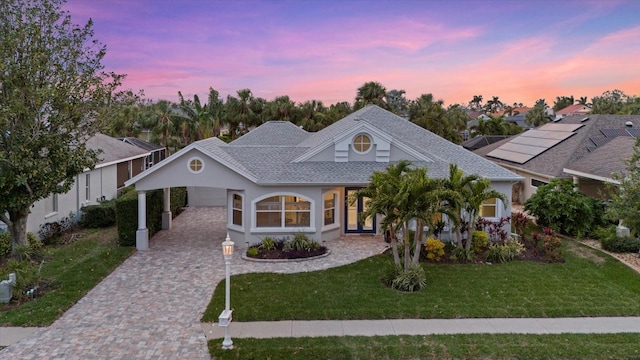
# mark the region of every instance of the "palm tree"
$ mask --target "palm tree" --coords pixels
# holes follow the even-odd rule
[[[225,122],[228,126],[230,138],[232,140],[238,137],[249,126],[255,121],[255,115],[251,108],[251,104],[254,98],[250,89],[243,89],[237,91],[238,98],[228,95],[226,104],[226,117]]]
[[[372,104],[377,105],[385,109],[389,110],[389,107],[385,100],[387,94],[386,89],[383,85],[377,82],[367,82],[358,89],[354,107],[356,110],[362,108],[368,104]]]
[[[474,95],[471,101],[470,100],[468,105],[471,110],[479,111],[479,110],[483,109],[482,100],[483,102],[483,96],[481,95]]]
[[[458,247],[463,248],[461,227],[463,221],[462,216],[465,204],[464,194],[473,182],[480,180],[479,176],[475,174],[467,175],[465,176],[463,171],[455,164],[450,164],[449,176],[444,183],[444,187],[450,191],[455,195],[447,199],[447,215],[452,223],[452,235]]]
[[[589,106],[588,99],[587,97],[580,97],[577,101],[576,99],[577,104],[588,106]]]
[[[468,232],[467,236],[468,238],[465,245],[465,249],[469,250],[471,246],[471,234],[475,228],[476,222],[479,216],[480,209],[485,201],[496,198],[501,200],[506,210],[506,197],[501,193],[491,188],[491,183],[488,179],[484,178],[482,179],[478,179],[467,184],[464,188],[462,193],[464,204],[463,221],[466,220]]]
[[[356,197],[365,197],[369,199],[366,205],[366,210],[360,215],[364,218],[376,216],[378,214],[383,216],[380,227],[385,234],[389,234],[392,251],[395,264],[401,266],[397,245],[397,232],[402,223],[404,218],[403,209],[405,202],[403,198],[406,194],[400,190],[406,185],[403,180],[411,167],[411,162],[407,160],[402,160],[395,164],[390,164],[385,171],[376,171],[371,175],[369,184],[356,192]],[[356,198],[348,200],[354,202]]]
[[[485,106],[486,111],[492,113],[496,113],[504,108],[504,104],[500,101],[498,96],[493,96],[491,100],[488,100]]]
[[[175,150],[179,149],[181,141],[178,135],[178,126],[181,117],[177,114],[177,106],[166,100],[161,100],[153,104],[149,105],[141,123],[146,128],[150,130],[151,134],[151,141],[158,143],[165,148],[165,157],[169,157],[170,149]]]
[[[311,100],[299,105],[298,112],[300,118],[297,124],[307,131],[317,131],[323,129],[325,124],[327,110],[321,101]]]
[[[404,95],[406,94],[405,90],[398,90],[394,89],[389,91],[386,95],[386,101],[391,111],[397,115],[405,117],[407,116],[408,106],[409,102]]]
[[[194,141],[201,139],[203,133],[209,134],[211,133],[212,123],[211,115],[209,114],[207,106],[203,106],[200,101],[198,95],[194,95],[194,99],[186,101],[185,100],[181,92],[179,90],[180,107],[182,120],[179,125],[183,140],[183,145],[187,145]]]

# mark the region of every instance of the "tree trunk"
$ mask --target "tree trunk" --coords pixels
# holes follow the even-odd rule
[[[415,244],[413,260],[413,264],[418,264],[419,262],[420,255],[422,243],[421,242],[422,237],[423,233],[423,229],[424,225],[421,221],[417,221],[416,230],[414,240]]]
[[[394,262],[396,266],[401,266],[401,264],[397,247],[398,243],[396,235],[395,230],[392,225],[391,227],[390,225],[390,240]]]
[[[9,216],[11,220],[10,224],[8,224],[12,239],[12,251],[11,253],[13,258],[19,258],[18,247],[20,245],[27,245],[27,223],[28,215],[18,215],[10,213]]]
[[[403,228],[403,232],[404,254],[404,269],[405,271],[409,270],[410,266],[410,238],[408,235],[408,228],[407,223],[404,223]]]

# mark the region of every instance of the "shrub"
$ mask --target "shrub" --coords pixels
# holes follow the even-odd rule
[[[572,182],[567,180],[554,179],[548,184],[539,187],[534,195],[525,202],[525,209],[536,217],[538,225],[552,228],[555,231],[572,236],[583,236],[589,233],[594,228],[604,224],[604,210],[602,202],[588,197],[582,193],[574,190]]]
[[[613,236],[601,240],[602,248],[608,251],[619,253],[630,252],[640,252],[640,240],[635,238],[629,237],[621,237]]]
[[[256,247],[250,247],[247,251],[247,256],[250,257],[256,257],[258,255],[259,251],[260,250]]]
[[[297,233],[289,242],[291,249],[295,250],[299,250],[308,249],[310,240],[307,236],[302,233]]]
[[[314,251],[320,249],[321,246],[319,242],[312,240],[311,239],[308,243],[306,248],[304,248],[308,251]]]
[[[522,239],[524,239],[526,230],[528,227],[530,222],[528,216],[523,212],[516,212],[512,213],[511,220],[514,232]]]
[[[481,253],[487,248],[488,244],[488,234],[483,231],[475,230],[472,235],[472,248],[475,253],[479,254]]]
[[[425,287],[427,282],[426,278],[426,274],[424,270],[420,264],[412,264],[409,270],[403,271],[399,273],[391,283],[392,288],[400,291],[411,292],[418,291]]]
[[[27,292],[32,289],[37,290],[41,279],[40,272],[41,264],[38,266],[33,264],[27,260],[22,260],[10,259],[7,263],[7,273],[16,273],[16,284],[13,288],[13,296],[19,301],[24,300],[28,297]]]
[[[552,229],[548,228],[544,228],[545,235],[544,239],[545,257],[548,262],[557,262],[563,260],[562,255],[562,245],[560,240],[554,233]]]
[[[116,223],[116,200],[109,200],[96,205],[90,205],[82,208],[82,218],[81,222],[83,226],[90,228],[102,228],[111,226]]]
[[[487,253],[487,261],[498,263],[504,263],[512,261],[524,252],[525,248],[523,244],[519,242],[514,240],[510,240],[503,244],[494,244],[489,247]]]
[[[475,253],[472,249],[466,250],[468,249],[460,248],[456,247],[452,252],[452,256],[455,256],[455,259],[464,262],[469,262],[473,261],[475,257]]]
[[[387,286],[391,287],[392,285],[393,280],[396,279],[403,270],[402,266],[397,265],[393,262],[389,262],[385,267],[382,274],[381,281]]]
[[[504,242],[509,239],[510,234],[504,228],[505,225],[509,224],[510,220],[510,217],[501,217],[497,222],[485,218],[479,217],[476,223],[476,230],[482,231],[488,234],[488,238],[491,243]]]
[[[431,237],[426,240],[424,247],[425,247],[426,255],[427,259],[434,261],[440,261],[445,252],[444,250],[445,246],[443,242],[438,239],[432,238]]]
[[[51,222],[47,223],[41,225],[38,232],[39,236],[43,243],[47,244],[51,244],[55,242],[54,240],[56,239],[66,232],[70,230],[76,226],[75,216],[71,215],[73,216],[63,218],[58,221]]]
[[[3,232],[1,233],[0,234],[0,258],[8,257],[11,253],[12,245],[12,241],[11,236],[9,232]]]
[[[263,238],[260,245],[259,244],[259,248],[267,251],[274,250],[276,247],[276,243],[274,239],[270,237],[266,236],[268,237]]]

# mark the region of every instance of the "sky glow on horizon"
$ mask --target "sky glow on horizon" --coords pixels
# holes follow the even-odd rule
[[[467,103],[475,95],[483,95],[485,101],[496,95],[505,103],[521,102],[531,106],[541,97],[551,106],[556,96],[597,97],[607,90],[619,89],[630,95],[640,95],[640,1],[328,1],[269,1],[69,0],[65,6],[75,23],[83,24],[91,17],[94,23],[95,38],[107,45],[107,55],[103,61],[106,70],[127,74],[123,89],[144,90],[146,98],[178,101],[178,90],[188,99],[197,93],[204,102],[211,86],[223,97],[249,87],[254,96],[272,100],[277,96],[288,94],[293,101],[321,100],[326,106],[343,101],[353,103],[358,87],[369,81],[381,82],[388,90],[404,89],[410,101],[428,92],[447,103]]]

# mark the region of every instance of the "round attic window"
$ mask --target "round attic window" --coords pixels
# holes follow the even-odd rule
[[[354,138],[353,142],[353,146],[354,150],[358,153],[365,153],[369,151],[371,147],[371,140],[369,136],[365,134],[359,134]]]
[[[191,158],[188,162],[188,170],[192,173],[197,174],[203,171],[204,167],[204,163],[201,158],[195,157]]]

